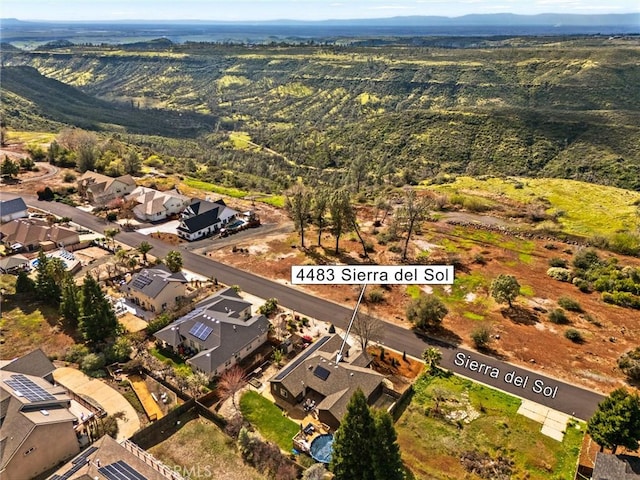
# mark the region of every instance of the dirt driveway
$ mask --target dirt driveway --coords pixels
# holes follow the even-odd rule
[[[60,367],[54,371],[53,375],[56,382],[79,395],[84,395],[93,399],[110,415],[120,412],[124,413],[123,419],[117,419],[118,427],[118,434],[116,440],[119,441],[129,438],[140,429],[140,423],[136,412],[131,405],[119,392],[97,379],[90,378],[83,373],[73,368],[67,367]]]

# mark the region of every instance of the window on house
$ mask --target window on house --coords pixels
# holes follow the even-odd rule
[[[32,447],[30,448],[26,451],[25,451],[24,455],[26,456],[32,453],[35,449],[35,447]]]
[[[285,398],[287,398],[288,394],[286,390],[285,389],[281,387],[280,391],[281,395]]]

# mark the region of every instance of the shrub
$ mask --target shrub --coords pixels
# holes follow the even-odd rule
[[[558,257],[554,257],[550,259],[548,263],[549,263],[550,267],[565,268],[567,268],[568,264],[567,260]]]
[[[54,194],[53,190],[49,187],[48,186],[43,189],[37,191],[38,200],[43,201],[48,201],[53,200],[55,195]]]
[[[588,322],[598,327],[600,327],[603,325],[602,324],[596,317],[592,315],[587,313],[588,314],[584,314],[583,318]]]
[[[585,340],[584,339],[582,335],[581,332],[573,328],[570,328],[565,331],[564,336],[568,339],[575,343],[581,343]]]
[[[640,309],[640,297],[632,294],[628,292],[618,291],[612,292],[614,293],[604,292],[602,294],[602,300],[607,303],[613,304],[627,308]]]
[[[65,361],[73,363],[80,363],[85,356],[89,354],[89,349],[85,345],[79,344],[75,344],[77,345],[73,345],[67,349],[64,359]]]
[[[76,176],[75,174],[71,172],[68,172],[64,174],[63,179],[64,182],[70,183],[76,180]]]
[[[556,267],[550,267],[547,271],[547,275],[556,280],[564,282],[570,282],[572,278],[572,271],[566,268]]]
[[[544,246],[545,249],[552,250],[557,250],[557,246],[553,243],[546,243]]]
[[[618,360],[618,366],[629,379],[637,381],[640,380],[640,347],[636,347],[635,349],[627,352],[620,356]]]
[[[564,309],[569,311],[578,312],[582,312],[582,308],[578,302],[572,298],[563,296],[558,299],[558,304]]]
[[[259,313],[265,316],[269,316],[277,312],[278,308],[278,302],[277,298],[270,298],[265,301],[265,302],[259,309]]]
[[[150,335],[155,333],[170,324],[172,320],[170,316],[166,313],[162,313],[156,317],[147,324],[146,331]]]
[[[383,301],[384,299],[384,293],[381,289],[376,289],[369,292],[368,298],[371,303],[379,303]]]
[[[480,253],[477,253],[474,257],[474,263],[482,265],[485,265],[487,261],[485,257]]]
[[[569,323],[569,321],[563,309],[559,308],[552,310],[549,314],[549,319],[552,323],[559,324],[565,324]]]
[[[419,328],[426,328],[439,325],[447,314],[448,310],[442,301],[438,297],[431,295],[423,295],[411,301],[407,307],[406,312],[407,319]]]
[[[582,278],[577,277],[572,280],[572,282],[580,291],[584,293],[588,293],[591,291],[591,287],[590,283],[586,280]]]
[[[105,358],[103,354],[90,353],[83,358],[80,366],[82,371],[92,376],[96,376],[97,372],[103,369],[106,363]]]
[[[491,328],[486,325],[480,325],[471,332],[471,338],[474,343],[475,347],[480,350],[486,349],[491,341]]]
[[[574,255],[573,262],[574,267],[581,270],[587,270],[593,266],[600,264],[600,259],[597,253],[594,249],[590,248],[582,248]]]
[[[609,249],[614,252],[625,255],[638,256],[640,255],[640,235],[628,232],[622,232],[616,234],[609,239]]]

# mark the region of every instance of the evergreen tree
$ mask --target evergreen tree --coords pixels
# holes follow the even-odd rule
[[[33,293],[35,290],[35,283],[28,275],[25,271],[20,271],[17,277],[15,289],[17,294],[24,294]]]
[[[138,154],[135,150],[130,150],[124,158],[124,169],[125,173],[129,174],[134,175],[138,174],[140,172],[142,163],[140,158]]]
[[[622,387],[615,390],[604,400],[598,406],[597,410],[588,422],[587,427],[588,434],[602,447],[610,448],[615,455],[618,445],[633,451],[638,449],[640,440],[640,397],[635,393],[631,393]]]
[[[18,175],[19,171],[19,165],[11,160],[6,154],[4,160],[0,167],[0,172],[2,175],[10,178]]]
[[[334,437],[331,467],[336,480],[376,480],[372,459],[377,452],[373,443],[375,431],[375,423],[368,406],[364,393],[358,388],[351,398],[347,406],[347,410]]]
[[[329,192],[325,189],[316,189],[314,193],[311,215],[313,223],[318,227],[318,246],[322,247],[322,232],[326,222],[326,215],[328,207],[329,197]]]
[[[71,275],[67,275],[63,281],[62,290],[62,299],[60,305],[60,313],[70,327],[77,328],[80,315],[81,297],[79,288]]]
[[[520,290],[520,286],[516,278],[512,275],[501,274],[492,281],[490,288],[491,294],[498,303],[508,303],[509,307],[512,308],[512,303],[518,295]]]
[[[119,324],[114,311],[110,303],[105,297],[98,283],[94,278],[87,274],[85,277],[82,292],[81,313],[79,326],[84,339],[91,342],[98,342],[114,336],[117,332]]]
[[[60,303],[61,291],[60,286],[65,275],[65,270],[64,265],[59,258],[50,258],[45,255],[43,251],[40,251],[36,268],[37,273],[35,291],[39,298],[45,302],[57,305]]]
[[[375,435],[372,460],[376,480],[404,480],[404,470],[399,447],[397,440],[397,435],[390,414],[383,410],[379,410],[374,413],[375,427]]]

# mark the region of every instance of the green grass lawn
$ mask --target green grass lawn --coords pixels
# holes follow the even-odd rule
[[[289,452],[292,447],[292,439],[300,429],[299,425],[283,415],[282,411],[273,403],[255,391],[248,391],[241,397],[240,404],[240,408],[243,415],[250,423],[254,425],[263,437],[268,440],[274,442],[283,450]]]
[[[460,461],[461,454],[468,451],[487,453],[493,458],[500,455],[513,460],[512,479],[544,480],[567,479],[573,478],[580,447],[585,428],[583,424],[574,424],[568,428],[562,443],[540,434],[542,425],[516,413],[520,403],[520,399],[452,375],[435,377],[421,376],[415,384],[415,394],[411,402],[396,424],[396,428],[403,457],[416,479],[476,479],[480,478],[465,471]],[[442,413],[467,409],[477,412],[480,416],[471,422],[457,424],[438,415],[428,414],[427,409],[434,409],[436,395],[452,400],[439,403]]]
[[[620,230],[633,230],[638,221],[635,217],[635,203],[640,199],[640,193],[618,188],[570,180],[549,178],[531,179],[520,178],[516,179],[491,178],[484,180],[467,177],[457,177],[453,183],[432,187],[437,190],[453,194],[459,191],[477,191],[479,195],[486,193],[501,195],[525,203],[537,201],[548,201],[551,206],[548,213],[563,212],[560,221],[563,230],[568,233],[589,237],[593,235],[611,235]]]
[[[184,415],[181,419],[184,426],[168,438],[151,448],[150,452],[157,458],[170,467],[177,467],[177,471],[192,479],[261,480],[266,478],[249,466],[245,465],[237,451],[233,441],[215,425],[203,418],[192,418]]]
[[[149,349],[149,353],[156,358],[164,363],[169,365],[175,370],[176,374],[187,376],[193,373],[191,367],[187,364],[181,358],[174,354],[166,350],[154,347]]]

